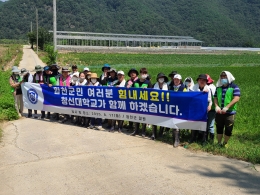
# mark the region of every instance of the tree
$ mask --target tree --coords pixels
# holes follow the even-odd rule
[[[34,49],[33,46],[34,43],[36,43],[36,33],[34,32],[30,32],[28,33],[27,34],[28,39],[29,37],[29,42],[31,45],[31,49]]]

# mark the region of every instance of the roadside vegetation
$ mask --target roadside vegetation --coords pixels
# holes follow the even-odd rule
[[[23,54],[22,49],[22,45],[0,45],[0,69],[1,67],[0,76],[0,84],[1,82],[0,89],[0,123],[7,120],[13,120],[18,119],[18,115],[15,109],[13,97],[11,93],[11,89],[9,83],[9,78],[11,74],[10,68],[11,70],[12,66],[18,66]],[[2,134],[1,129],[0,130],[0,139]],[[7,71],[2,71],[5,70]]]
[[[109,54],[87,53],[77,53],[59,54],[58,61],[59,65],[72,64],[78,64],[81,71],[86,65],[94,72],[101,74],[101,68],[103,64],[108,63],[118,70],[123,70],[127,74],[128,70],[135,67],[138,71],[142,67],[148,68],[149,73],[152,77],[152,83],[156,82],[156,76],[160,71],[168,75],[171,71],[176,70],[181,74],[183,79],[190,76],[196,81],[197,76],[202,73],[210,74],[213,79],[217,82],[220,72],[226,70],[231,72],[234,76],[236,78],[235,83],[240,87],[242,96],[238,105],[238,112],[236,116],[235,125],[232,138],[230,140],[228,148],[220,148],[216,146],[216,138],[214,144],[210,144],[203,146],[199,143],[188,144],[189,134],[188,130],[183,130],[181,133],[182,146],[189,149],[198,151],[201,150],[217,155],[223,155],[229,157],[245,160],[254,163],[260,163],[260,109],[259,107],[260,93],[257,93],[260,89],[258,82],[260,69],[260,54],[256,53],[239,52],[232,54],[215,55],[203,54],[130,54]],[[172,145],[172,132],[168,131],[160,141],[166,142]],[[147,134],[151,133],[151,129],[149,129]]]

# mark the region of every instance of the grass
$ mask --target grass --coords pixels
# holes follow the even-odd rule
[[[195,80],[199,74],[204,73],[210,74],[215,81],[216,82],[221,71],[226,70],[231,72],[234,76],[236,78],[235,83],[240,87],[242,96],[238,105],[238,112],[236,116],[235,124],[232,137],[230,139],[228,148],[220,148],[216,146],[216,143],[203,146],[199,143],[187,144],[189,132],[184,130],[181,134],[183,147],[193,150],[200,150],[219,155],[245,160],[254,163],[260,163],[260,110],[259,106],[260,94],[259,92],[260,88],[259,82],[260,64],[260,54],[253,52],[235,52],[237,53],[217,54],[219,55],[209,54],[121,54],[81,53],[77,53],[59,54],[58,58],[58,62],[60,65],[71,64],[78,64],[81,71],[86,65],[94,72],[101,74],[101,68],[103,64],[108,63],[118,70],[123,70],[126,74],[130,68],[140,69],[142,67],[148,68],[149,73],[152,77],[152,83],[156,81],[156,76],[160,71],[168,75],[172,70],[176,70],[181,74],[183,78],[190,76]],[[172,132],[170,131],[160,140],[172,144]],[[148,129],[148,134],[152,132]]]
[[[9,83],[9,78],[11,74],[10,70],[7,71],[0,71],[0,84],[1,82],[0,89],[0,123],[7,120],[13,120],[18,119],[18,115],[15,109],[13,97],[11,93],[11,89]],[[0,69],[4,70],[8,64],[12,66],[14,65],[18,66],[23,54],[21,45],[0,45]],[[15,61],[11,65],[10,63],[15,57]],[[2,135],[2,131],[0,127],[0,139]]]

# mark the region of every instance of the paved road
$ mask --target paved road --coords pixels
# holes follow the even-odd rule
[[[4,135],[0,147],[0,194],[6,195],[19,194],[17,195],[44,194],[52,195],[63,194],[139,194],[231,194],[260,194],[260,171],[259,167],[254,168],[250,163],[204,153],[194,153],[181,147],[175,149],[170,145],[138,137],[132,137],[126,134],[112,133],[105,131],[92,130],[52,121],[22,118],[16,121],[10,122],[4,129]]]
[[[34,71],[36,65],[41,65],[43,67],[46,65],[40,60],[35,52],[31,49],[30,50],[30,46],[26,45],[24,45],[23,48],[23,56],[21,61],[19,65],[19,69],[24,68],[25,68],[31,72],[35,72]]]

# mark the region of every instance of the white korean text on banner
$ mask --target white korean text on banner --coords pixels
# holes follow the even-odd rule
[[[123,120],[149,124],[172,128],[201,130],[206,131],[207,113],[207,97],[208,93],[198,92],[177,92],[152,89],[132,88],[101,87],[85,86],[64,87],[60,86],[49,87],[46,85],[42,85],[31,83],[24,83],[22,87],[24,104],[26,108],[30,109],[47,111],[51,112],[88,117],[102,118],[119,120]]]

